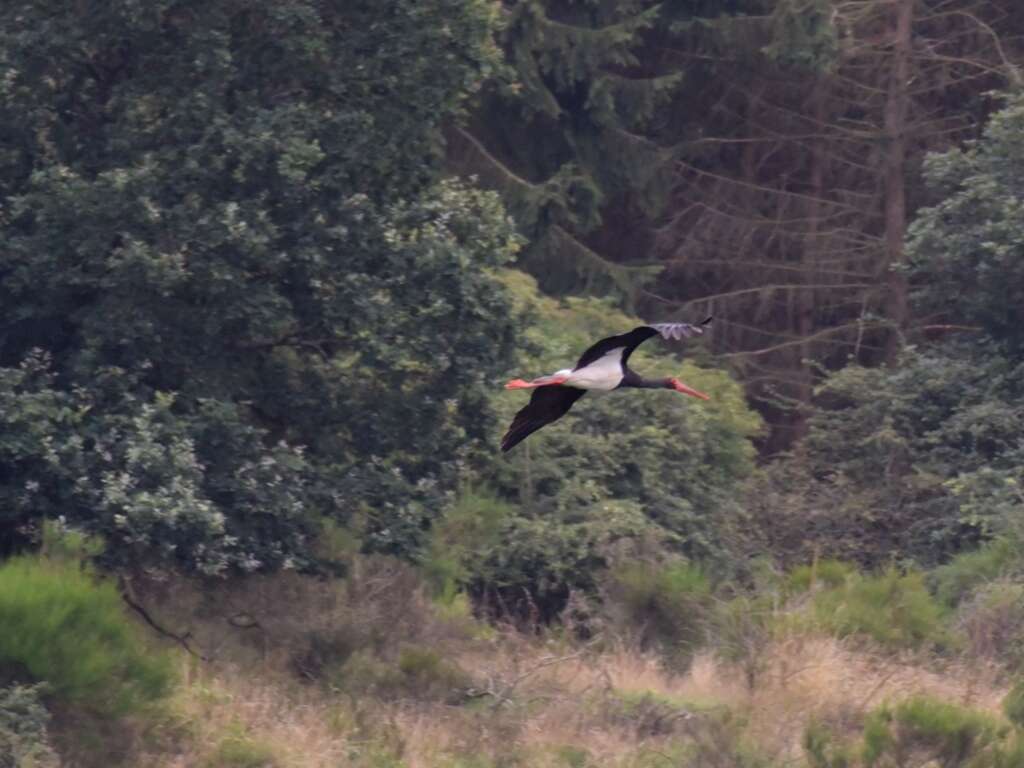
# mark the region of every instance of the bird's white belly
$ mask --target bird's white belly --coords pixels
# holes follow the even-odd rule
[[[622,349],[615,349],[585,367],[571,372],[565,385],[588,390],[608,391],[617,387],[623,379],[623,373],[621,363]]]

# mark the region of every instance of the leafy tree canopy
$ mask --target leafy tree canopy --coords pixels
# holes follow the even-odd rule
[[[366,493],[388,494],[386,508],[401,512],[423,488],[443,491],[491,425],[482,384],[509,364],[513,322],[504,289],[487,271],[511,258],[519,243],[496,197],[439,178],[440,128],[495,65],[494,6],[481,0],[340,2],[245,0],[211,3],[120,0],[104,4],[15,0],[0,8],[0,362],[0,524],[6,533],[40,516],[63,516],[132,546],[108,548],[111,557],[133,563],[141,553],[206,572],[301,565],[315,514],[345,516]]]
[[[1024,303],[1024,95],[1011,95],[1005,108],[995,115],[986,127],[983,137],[963,150],[958,149],[929,157],[925,167],[926,178],[942,199],[938,204],[921,210],[910,231],[908,250],[919,285],[917,296],[923,308],[957,323],[977,324],[994,339],[1009,346],[1017,357],[1024,353],[1024,327],[1020,321],[1020,310]]]

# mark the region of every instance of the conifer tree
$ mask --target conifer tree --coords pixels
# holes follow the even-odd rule
[[[454,168],[479,174],[486,183],[501,190],[529,243],[521,262],[550,290],[613,291],[626,298],[634,297],[637,286],[658,272],[639,251],[650,241],[649,227],[665,199],[671,149],[658,141],[660,111],[683,81],[679,68],[664,66],[643,55],[645,41],[664,20],[662,5],[644,0],[604,0],[582,3],[559,0],[511,0],[505,3],[501,39],[509,66],[484,92],[469,124],[449,130],[449,161]]]

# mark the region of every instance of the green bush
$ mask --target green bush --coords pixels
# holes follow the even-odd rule
[[[678,731],[680,723],[691,716],[691,708],[682,702],[664,695],[651,691],[613,691],[601,704],[605,718],[612,724],[633,731],[638,739],[670,735]]]
[[[854,761],[848,745],[837,740],[829,728],[821,723],[813,721],[806,728],[803,735],[802,744],[807,761],[810,768],[849,768]]]
[[[985,582],[991,581],[1017,570],[1024,564],[1019,543],[1003,536],[987,543],[975,550],[959,554],[948,563],[932,570],[928,576],[933,590],[941,603],[951,608],[956,606],[972,591]]]
[[[876,568],[893,561],[912,561],[930,568],[1011,528],[1021,501],[1014,485],[1022,460],[1019,437],[1024,427],[1024,416],[1018,406],[1024,374],[1019,362],[1001,355],[989,345],[973,344],[902,352],[897,365],[868,369],[853,364],[829,376],[818,392],[819,407],[811,417],[804,451],[806,472],[775,473],[779,481],[794,480],[776,491],[775,505],[788,533],[783,539],[787,549],[817,547],[826,556],[840,557]],[[761,513],[763,527],[771,527],[774,516]],[[801,510],[795,517],[787,508]]]
[[[699,560],[730,561],[731,541],[743,517],[737,501],[739,486],[754,470],[755,451],[752,440],[762,429],[762,419],[748,406],[741,386],[724,370],[694,362],[702,357],[700,339],[681,345],[653,339],[637,349],[629,364],[647,376],[677,375],[713,398],[705,403],[670,392],[618,392],[606,398],[587,396],[564,418],[533,435],[494,466],[490,483],[497,492],[520,503],[525,517],[541,516],[567,523],[602,517],[607,506],[635,503],[648,523],[676,536],[685,554]],[[519,310],[533,317],[533,324],[522,336],[520,361],[510,375],[530,377],[569,365],[600,336],[621,333],[642,323],[603,299],[571,297],[561,302],[541,294],[529,276],[509,271],[503,277]],[[525,403],[523,394],[496,390],[493,401],[506,424]],[[680,363],[677,353],[688,358]]]
[[[813,608],[816,620],[823,626],[841,636],[866,635],[881,644],[893,648],[918,648],[942,640],[942,610],[926,588],[923,574],[916,572],[902,574],[892,567],[879,574],[850,577],[843,585],[818,592],[814,597]]]
[[[857,570],[855,565],[839,560],[826,559],[813,564],[797,566],[788,575],[785,582],[786,591],[791,594],[805,592],[814,587],[837,588],[845,584],[848,579],[856,575]]]
[[[975,657],[986,657],[1015,668],[1024,663],[1024,584],[1001,580],[985,584],[976,590],[971,598],[961,602],[958,608],[956,626],[968,652]]]
[[[711,588],[708,578],[701,569],[688,563],[678,562],[661,564],[642,562],[622,565],[611,571],[607,594],[608,610],[627,631],[634,632],[642,647],[658,647],[675,661],[685,663],[704,639],[707,615],[711,600]]]
[[[718,657],[741,668],[748,687],[752,692],[767,664],[767,652],[769,644],[775,635],[779,622],[773,603],[773,595],[739,595],[729,600],[716,602],[710,615],[711,646]]]
[[[272,748],[263,742],[253,739],[239,730],[229,735],[222,740],[213,754],[209,756],[205,762],[206,768],[275,768],[280,764]]]
[[[7,688],[0,688],[0,768],[46,768],[59,766],[59,761],[49,742],[47,727],[50,715],[41,702],[39,687],[12,686]]]
[[[1020,728],[1024,728],[1024,678],[1018,680],[1005,697],[1002,705],[1004,713],[1010,721]]]
[[[336,687],[354,695],[372,695],[386,700],[399,699],[410,699],[424,701],[441,701],[451,704],[462,703],[473,683],[471,676],[456,663],[444,657],[433,649],[409,645],[402,647],[394,661],[383,660],[366,650],[353,653],[332,678]]]
[[[871,713],[865,722],[862,755],[865,766],[903,766],[905,756],[914,754],[918,765],[926,765],[930,759],[944,768],[1001,766],[1008,749],[1016,748],[1006,737],[1009,730],[991,715],[926,697],[914,697],[893,707],[883,706]]]
[[[0,565],[0,650],[0,668],[22,669],[34,680],[47,682],[54,695],[111,715],[131,710],[166,695],[173,679],[169,659],[144,647],[138,627],[125,616],[121,599],[112,583],[99,580],[74,563],[18,556]]]
[[[810,768],[908,768],[912,766],[934,766],[938,768],[1016,768],[1024,764],[1024,742],[1020,733],[990,714],[923,696],[917,696],[895,704],[884,704],[868,714],[859,737],[841,738],[822,723],[812,722],[803,733],[803,748]]]

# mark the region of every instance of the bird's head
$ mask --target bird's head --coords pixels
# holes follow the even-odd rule
[[[675,377],[671,377],[665,380],[665,384],[666,388],[673,389],[678,392],[704,400],[710,400],[709,396],[687,385]]]

